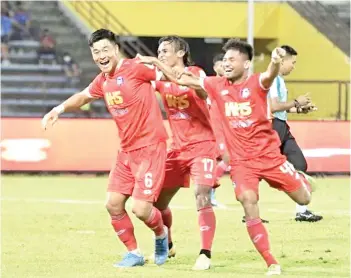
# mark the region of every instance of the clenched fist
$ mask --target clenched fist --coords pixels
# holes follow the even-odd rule
[[[281,63],[282,59],[285,57],[286,53],[286,51],[282,48],[276,48],[272,51],[271,58],[272,62],[276,64],[279,63]]]

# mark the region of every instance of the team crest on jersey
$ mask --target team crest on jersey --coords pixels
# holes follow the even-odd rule
[[[117,77],[116,82],[117,82],[117,86],[118,84],[119,86],[123,84],[124,82],[124,81],[123,77],[119,77],[121,76]]]
[[[228,95],[229,93],[229,91],[227,90],[222,90],[221,93],[222,96]]]
[[[241,97],[244,98],[248,98],[250,95],[250,90],[247,88],[245,88],[241,90]]]
[[[171,83],[170,82],[166,82],[168,83],[165,83],[165,87],[167,88],[171,87]]]
[[[180,90],[185,91],[189,90],[188,89],[188,87],[187,86],[183,86],[181,85],[179,86]]]

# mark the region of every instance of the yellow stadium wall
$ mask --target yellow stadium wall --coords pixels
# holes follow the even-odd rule
[[[243,3],[223,2],[161,2],[104,2],[100,3],[114,14],[122,24],[126,26],[133,35],[142,36],[163,36],[171,34],[175,34],[185,37],[229,37],[235,35],[239,37],[246,37],[247,31],[247,5]],[[279,4],[267,4],[257,4],[255,10],[255,37],[260,38],[275,37],[278,28],[273,19],[277,17],[278,13]]]
[[[235,2],[104,2],[99,2],[116,17],[133,35],[142,36],[161,36],[173,34],[185,37],[247,37],[247,4]],[[255,3],[255,23],[254,34],[256,39],[265,38],[275,39],[278,44],[290,44],[299,52],[296,70],[286,80],[350,80],[350,66],[346,55],[292,8],[287,3]],[[333,118],[338,105],[337,84],[287,84],[291,98],[306,92],[310,92],[312,97],[320,109],[315,113],[303,117],[308,119]],[[268,56],[263,62],[257,63],[255,70],[262,71],[270,61]],[[82,14],[81,18],[89,25],[89,16]],[[301,118],[301,115],[291,115],[290,119]],[[270,45],[271,49],[277,45]],[[344,99],[341,106],[345,106]],[[66,2],[67,6],[71,4]]]

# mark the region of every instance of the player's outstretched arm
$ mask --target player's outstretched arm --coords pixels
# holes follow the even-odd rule
[[[267,89],[268,90],[271,86],[273,83],[274,79],[278,76],[280,68],[281,63],[283,58],[286,54],[285,50],[281,48],[275,48],[272,52],[271,61],[266,71],[260,74],[260,82],[263,88]]]
[[[137,55],[138,61],[136,62],[146,64],[151,64],[157,67],[169,81],[185,86],[189,87],[195,90],[198,96],[203,99],[207,99],[207,93],[203,89],[201,85],[201,79],[188,71],[184,71],[180,73],[176,72],[170,67],[166,65],[160,61],[155,57],[149,56],[143,56],[139,54]]]
[[[203,88],[204,77],[199,77],[195,75],[189,71],[185,71],[183,72],[178,74],[177,77],[176,83],[180,85],[186,86],[195,90],[196,94],[202,99],[206,99],[208,95],[206,91]]]
[[[42,127],[45,131],[49,125],[53,126],[56,122],[58,119],[59,115],[65,112],[70,112],[76,110],[82,106],[90,102],[95,99],[90,96],[88,87],[86,89],[80,92],[73,95],[61,104],[54,108],[43,117],[42,122]]]
[[[161,71],[166,79],[172,82],[175,82],[176,80],[176,76],[171,67],[168,66],[161,63],[156,57],[148,56],[143,56],[139,54],[135,57],[139,59],[135,62],[148,65],[152,65],[156,66],[159,71]]]

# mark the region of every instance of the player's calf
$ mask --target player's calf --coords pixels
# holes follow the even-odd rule
[[[163,224],[161,212],[150,203],[145,201],[136,200],[132,209],[133,213],[140,219],[154,232],[155,236],[155,253],[154,258],[156,265],[161,265],[165,263],[167,259],[168,255],[168,240],[167,227]]]
[[[177,187],[167,188],[162,189],[162,190],[156,202],[155,202],[154,206],[160,210],[162,217],[163,222],[164,224],[168,229],[168,241],[169,253],[169,257],[174,257],[175,255],[175,249],[173,245],[172,236],[172,231],[171,229],[173,220],[171,208],[170,210],[169,205],[172,199],[176,194],[179,190],[180,188],[178,185]]]
[[[246,224],[248,233],[255,247],[265,261],[268,267],[278,264],[276,260],[270,252],[270,248],[268,234],[260,218],[259,213],[258,201],[258,197],[257,193],[252,190],[248,190],[243,192],[237,197],[238,201],[242,204],[245,212]]]
[[[200,232],[201,240],[201,246],[200,255],[201,257],[205,256],[209,259],[211,258],[211,250],[216,228],[216,219],[211,203],[211,186],[200,185],[196,185],[195,193],[196,201],[198,212],[198,220]],[[208,260],[206,264],[204,264],[203,269],[208,269],[210,265],[210,261]],[[195,269],[199,269],[198,265]]]
[[[123,259],[122,261],[114,265],[116,267],[129,267],[136,266],[144,264],[144,260],[138,248],[136,240],[134,233],[134,227],[129,216],[124,208],[127,197],[124,195],[114,192],[109,192],[106,204],[106,208],[110,215],[111,219],[111,223],[117,235],[121,241],[126,247],[128,251],[127,255]]]
[[[144,201],[136,200],[135,199],[134,205],[132,209],[132,211],[136,216],[138,218],[144,222],[150,229],[154,231],[156,237],[165,237],[164,224],[163,224],[161,212],[156,208],[154,207],[152,203]]]

